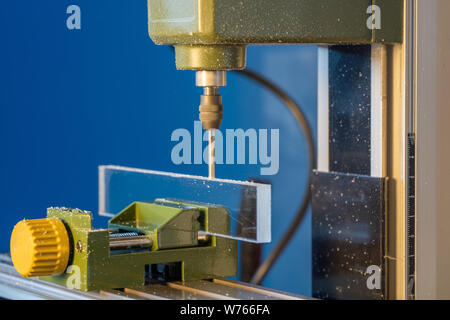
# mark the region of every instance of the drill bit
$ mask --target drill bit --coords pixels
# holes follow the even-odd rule
[[[208,132],[209,153],[208,170],[209,168],[209,177],[210,179],[215,178],[215,133],[214,129],[209,129]]]
[[[200,113],[198,118],[201,120],[203,129],[208,131],[209,154],[208,167],[209,179],[215,178],[215,130],[220,128],[220,125],[223,118],[222,109],[223,111],[222,98],[219,92],[219,87],[222,87],[226,85],[226,75],[225,71],[197,71],[196,76],[196,85],[204,88],[201,96],[201,100],[199,108]]]

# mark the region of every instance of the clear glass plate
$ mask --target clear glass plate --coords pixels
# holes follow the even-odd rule
[[[108,165],[99,167],[99,215],[112,217],[133,202],[138,201],[153,201],[157,199],[173,199],[206,203],[223,206],[227,209],[230,215],[230,234],[222,234],[218,236],[257,243],[266,243],[271,241],[271,185],[258,183],[220,179],[211,179],[204,177],[116,166]]]

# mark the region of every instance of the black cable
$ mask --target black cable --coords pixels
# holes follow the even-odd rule
[[[303,220],[308,209],[311,196],[310,186],[311,182],[311,173],[314,169],[316,160],[313,134],[308,122],[300,106],[281,89],[267,79],[248,69],[239,71],[237,72],[253,80],[272,92],[281,100],[294,116],[302,130],[307,140],[309,155],[309,172],[307,189],[305,193],[297,214],[290,226],[285,233],[282,238],[263,263],[259,267],[252,278],[251,283],[256,284],[260,284],[292,238]]]

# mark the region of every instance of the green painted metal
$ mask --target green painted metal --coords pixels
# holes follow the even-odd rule
[[[125,209],[120,213],[110,220],[108,225],[110,230],[119,230],[136,232],[147,235],[152,239],[153,243],[152,251],[163,249],[198,246],[197,235],[201,224],[198,222],[199,212],[196,208],[190,209],[186,209],[186,207],[177,207],[163,206],[155,203],[135,202]]]
[[[381,16],[381,29],[374,29],[373,36],[373,42],[378,43],[402,42],[403,38],[403,28],[404,4],[404,0],[373,0],[373,4],[378,6],[380,8]],[[393,41],[394,38],[397,41]]]
[[[175,46],[177,61],[177,68],[199,70],[220,70],[241,69],[245,67],[245,45],[260,44],[316,43],[338,44],[401,43],[403,38],[403,10],[404,0],[348,0],[344,1],[328,0],[285,0],[281,1],[265,0],[148,0],[149,33],[154,43]],[[373,5],[378,5],[381,10],[381,30],[368,28],[367,21],[371,15],[369,8]],[[230,55],[230,46],[240,46],[239,54]]]
[[[158,200],[153,203],[141,202],[135,202],[111,219],[109,225],[111,229],[126,231],[136,231],[142,234],[149,235],[159,245],[151,247],[151,250],[120,253],[112,253],[109,247],[109,230],[104,229],[92,230],[92,216],[90,212],[78,210],[53,208],[47,210],[47,216],[60,218],[65,224],[68,230],[72,245],[68,267],[65,274],[40,278],[47,281],[86,291],[99,289],[133,287],[143,285],[145,280],[145,267],[149,265],[169,263],[179,263],[181,267],[180,275],[181,281],[235,276],[237,271],[237,245],[235,240],[228,239],[211,236],[210,242],[200,246],[197,241],[197,231],[202,230],[210,230],[222,233],[229,232],[230,225],[229,214],[226,209],[220,206],[164,200]],[[191,241],[192,246],[186,247],[187,241]]]
[[[245,68],[246,62],[246,47],[243,45],[217,45],[213,46],[199,45],[178,45],[175,47],[176,59],[176,64],[180,69],[197,70],[224,70],[241,69]]]

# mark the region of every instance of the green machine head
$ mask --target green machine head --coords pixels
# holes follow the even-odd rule
[[[400,43],[403,37],[403,0],[285,0],[281,1],[267,0],[148,0],[148,28],[150,37],[156,44],[175,46],[176,67],[181,70],[197,70],[196,85],[203,88],[200,107],[200,119],[205,130],[219,129],[222,118],[222,101],[219,91],[220,87],[226,86],[226,71],[244,69],[246,65],[246,49],[247,45],[266,44],[302,44],[306,43],[327,44],[349,44]],[[381,23],[375,23],[374,15],[380,15]]]
[[[246,46],[254,44],[291,44],[312,43],[343,44],[394,43],[402,41],[403,23],[403,0],[348,0],[344,1],[326,0],[285,0],[281,1],[265,0],[148,0],[149,34],[153,41],[158,44],[175,46],[177,68],[192,70],[232,70],[246,68]],[[379,10],[382,15],[382,25],[372,26],[371,16]]]

